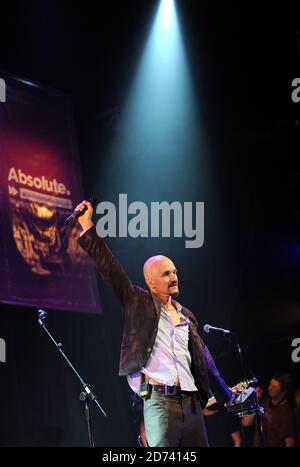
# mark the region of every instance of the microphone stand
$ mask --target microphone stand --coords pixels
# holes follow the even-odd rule
[[[246,371],[244,363],[244,360],[241,347],[237,339],[237,337],[235,333],[231,333],[235,341],[236,350],[238,354],[240,365],[241,370],[243,378],[243,380],[246,380]]]
[[[264,412],[264,409],[260,406],[256,396],[255,394],[255,401],[254,406],[251,410],[251,415],[257,415],[257,427],[259,439],[260,439],[261,447],[265,447],[264,434],[262,419],[262,416]],[[236,350],[238,354],[242,373],[244,381],[246,381],[246,373],[242,351],[241,347],[238,341],[236,334],[232,332],[228,335],[233,337],[235,342]],[[244,427],[242,424],[243,436],[244,438]],[[242,419],[243,417],[243,407],[241,413]],[[245,438],[244,441],[244,446],[245,444]]]
[[[79,398],[81,401],[85,403],[85,413],[87,425],[89,441],[89,447],[95,447],[93,433],[92,428],[91,413],[90,402],[93,401],[102,413],[104,417],[108,416],[99,403],[96,396],[91,390],[91,386],[85,383],[78,372],[72,364],[62,349],[63,345],[64,344],[56,342],[52,335],[48,330],[43,321],[47,318],[47,313],[43,310],[39,310],[38,313],[39,318],[38,322],[44,330],[59,352],[66,361],[81,383],[83,387],[83,391],[80,393]]]

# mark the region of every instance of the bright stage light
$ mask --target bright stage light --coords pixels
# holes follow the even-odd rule
[[[127,143],[122,148],[133,149],[135,153],[141,145],[151,148],[151,156],[146,158],[146,163],[148,167],[154,159],[163,157],[165,162],[182,160],[185,153],[185,164],[188,158],[189,148],[195,140],[195,133],[194,129],[197,118],[197,112],[193,90],[174,1],[170,0],[161,0],[156,13],[149,37],[122,115],[123,141]],[[145,149],[141,152],[145,154]]]
[[[162,0],[160,7],[160,10],[158,14],[161,18],[162,23],[167,29],[172,24],[172,20],[174,20],[175,16],[174,0]]]
[[[161,0],[157,8],[149,35],[131,87],[120,117],[120,131],[107,160],[107,170],[113,167],[119,171],[120,179],[114,174],[115,180],[121,180],[122,192],[130,194],[136,199],[151,201],[157,197],[164,199],[173,189],[177,181],[176,194],[192,191],[193,184],[198,183],[199,161],[205,161],[205,145],[199,120],[199,115],[180,27],[175,0]]]

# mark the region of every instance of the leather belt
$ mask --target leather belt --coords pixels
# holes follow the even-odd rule
[[[155,385],[150,385],[153,392],[154,391],[160,392],[164,395],[169,396],[178,397],[184,394],[191,396],[198,394],[197,390],[192,392],[184,391],[178,386],[157,385],[154,384]]]

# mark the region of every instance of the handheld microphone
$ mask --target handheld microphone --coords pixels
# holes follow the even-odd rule
[[[232,334],[233,333],[229,330],[224,329],[212,326],[208,324],[205,324],[203,328],[204,332],[208,333],[213,332],[219,332],[223,334],[224,335]]]
[[[82,211],[75,211],[69,216],[65,219],[65,223],[69,224],[69,223],[73,221],[84,214],[84,213],[87,209],[86,205]],[[89,198],[88,200],[92,205],[93,206],[98,202],[97,198]]]

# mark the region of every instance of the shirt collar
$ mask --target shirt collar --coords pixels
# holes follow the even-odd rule
[[[163,303],[156,295],[151,292],[151,294],[156,305],[160,307],[164,304]],[[171,299],[171,302],[174,307],[179,311],[181,311],[182,307],[179,302],[175,301],[176,300]]]
[[[156,308],[160,310],[163,303],[158,297],[151,292],[152,297],[155,304]],[[176,308],[179,313],[186,318],[186,317],[182,312],[182,305],[178,302],[172,299],[171,300],[172,305]]]

